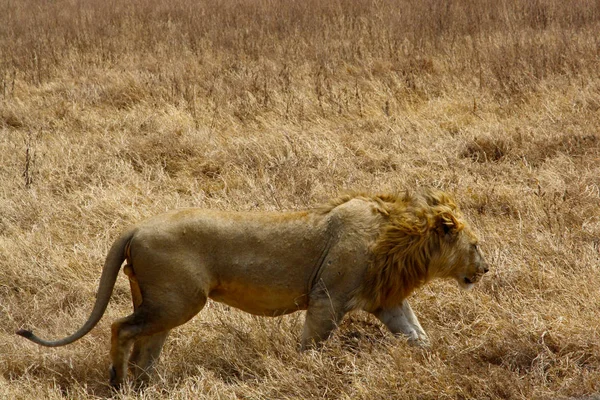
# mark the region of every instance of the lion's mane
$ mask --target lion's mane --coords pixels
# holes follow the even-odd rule
[[[372,261],[367,270],[360,296],[371,307],[388,307],[397,304],[407,297],[416,289],[424,284],[439,271],[431,271],[429,261],[433,252],[439,250],[443,236],[439,234],[440,226],[452,227],[457,232],[463,229],[462,215],[453,199],[446,193],[433,189],[424,189],[416,192],[405,192],[401,194],[386,194],[371,196],[356,193],[344,195],[330,201],[321,211],[325,213],[355,198],[374,201],[377,205],[374,210],[382,215],[385,220],[380,234],[372,247],[373,256]]]

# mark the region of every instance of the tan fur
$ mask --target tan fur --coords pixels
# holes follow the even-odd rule
[[[345,195],[313,210],[283,213],[235,213],[190,209],[174,211],[148,219],[123,234],[111,248],[102,275],[96,303],[89,319],[75,334],[57,341],[45,341],[24,330],[20,334],[41,345],[58,346],[73,342],[89,332],[103,315],[123,261],[128,260],[124,270],[130,281],[135,313],[112,324],[111,361],[111,383],[117,387],[125,377],[128,363],[137,379],[146,381],[151,366],[158,357],[169,330],[188,321],[201,310],[209,297],[256,315],[275,316],[307,309],[301,347],[311,347],[327,337],[349,310],[362,309],[375,314],[393,333],[402,334],[417,344],[426,345],[428,338],[405,299],[414,290],[434,277],[456,278],[463,287],[473,285],[487,269],[476,246],[476,240],[450,197],[439,191],[425,190],[401,195]]]
[[[455,266],[443,259],[431,264],[432,256],[436,255],[444,245],[452,247],[451,251],[459,254],[468,253],[472,244],[477,240],[453,240],[449,244],[443,226],[451,227],[454,235],[461,233],[465,227],[465,222],[461,220],[462,216],[453,200],[446,194],[440,191],[428,190],[416,195],[407,193],[402,196],[392,196],[388,195],[376,197],[379,201],[387,221],[373,248],[374,256],[366,274],[363,296],[374,303],[369,307],[384,306],[391,306],[399,303],[416,289],[434,277],[451,275]],[[463,268],[469,267],[466,263]]]

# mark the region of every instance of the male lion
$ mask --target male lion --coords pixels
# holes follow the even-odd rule
[[[238,213],[190,209],[177,210],[153,217],[129,229],[112,245],[105,262],[94,307],[88,320],[76,333],[58,341],[46,341],[25,330],[16,333],[38,344],[51,347],[66,345],[80,339],[96,325],[105,311],[122,263],[128,261],[123,270],[129,276],[134,306],[133,314],[112,323],[111,359],[111,385],[118,386],[124,381],[129,361],[135,380],[147,381],[150,368],[158,357],[170,330],[188,321],[201,310],[209,298],[257,315],[276,316],[307,309],[301,342],[303,350],[327,338],[346,313],[357,308],[375,314],[393,333],[406,335],[414,344],[428,345],[428,338],[405,298],[414,290],[433,278],[455,278],[463,288],[470,288],[488,269],[477,245],[477,239],[467,226],[453,200],[443,192],[430,189],[400,196],[384,195],[372,196],[348,195],[332,201],[327,206],[307,211],[290,212]]]

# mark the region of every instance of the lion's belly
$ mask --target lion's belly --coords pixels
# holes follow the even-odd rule
[[[209,297],[214,300],[231,306],[252,314],[264,316],[276,316],[291,313],[300,310],[306,309],[308,297],[303,291],[295,290],[294,288],[276,287],[276,288],[257,285],[228,283],[220,285],[209,293]]]

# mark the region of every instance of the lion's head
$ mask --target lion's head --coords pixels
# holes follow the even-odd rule
[[[431,210],[432,229],[433,233],[430,238],[431,256],[429,263],[429,272],[433,277],[446,278],[454,278],[463,289],[471,289],[489,269],[487,264],[478,246],[478,239],[462,216],[454,201],[445,193],[438,191],[427,190],[423,196]]]
[[[373,303],[382,306],[397,304],[410,294],[414,289],[434,278],[454,278],[463,289],[471,289],[489,269],[478,246],[478,239],[464,219],[454,200],[447,194],[438,190],[426,189],[416,193],[407,193],[402,196],[381,196],[375,197],[379,204],[378,210],[387,220],[382,232],[373,247],[374,258],[367,274],[368,295]]]

